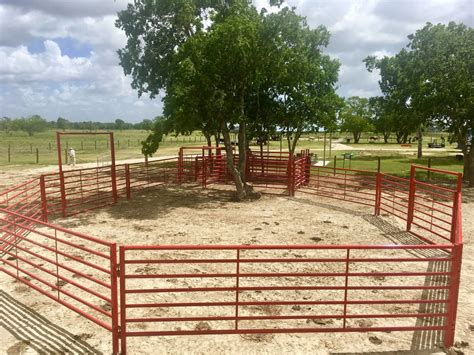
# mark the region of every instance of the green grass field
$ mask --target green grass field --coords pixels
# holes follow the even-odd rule
[[[416,143],[409,147],[402,147],[398,144],[371,143],[367,143],[368,136],[362,138],[360,144],[346,144],[345,134],[334,134],[333,137],[338,138],[344,146],[342,150],[329,149],[329,134],[325,150],[323,134],[309,134],[303,136],[298,145],[297,150],[306,149],[317,155],[319,160],[329,161],[328,166],[334,166],[334,156],[336,156],[336,166],[364,170],[377,170],[379,156],[381,160],[381,171],[402,176],[409,175],[410,164],[427,166],[430,157],[432,167],[444,169],[458,172],[462,171],[462,161],[456,160],[455,156],[456,152],[454,145],[449,145],[444,150],[430,149],[426,148],[427,142],[439,138],[441,134],[424,137],[424,149],[425,157],[421,160],[416,159]],[[56,135],[55,130],[49,130],[30,137],[25,132],[12,132],[8,134],[0,131],[0,166],[5,168],[12,167],[26,167],[50,165],[57,165]],[[83,135],[79,136],[62,136],[62,155],[64,159],[66,149],[72,146],[76,151],[77,163],[95,162],[102,160],[107,160],[110,150],[108,143],[108,137],[104,135]],[[126,130],[122,131],[114,131],[114,135],[117,160],[143,158],[141,151],[141,141],[147,137],[148,132],[141,130]],[[165,156],[177,154],[180,146],[201,146],[206,145],[206,141],[200,132],[196,132],[189,136],[168,136],[161,144],[159,149],[154,156]],[[276,150],[282,149],[287,151],[287,143],[285,139],[281,142],[277,141],[271,142],[267,149]],[[351,161],[342,159],[345,152],[353,154]],[[259,150],[256,146],[251,149]]]

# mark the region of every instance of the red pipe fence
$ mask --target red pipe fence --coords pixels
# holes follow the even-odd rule
[[[113,353],[126,354],[127,337],[144,336],[265,333],[400,331],[444,331],[444,345],[453,345],[462,254],[461,195],[461,174],[414,166],[408,179],[377,172],[312,165],[308,149],[295,156],[278,152],[249,152],[246,163],[247,180],[266,192],[278,190],[292,196],[297,192],[327,197],[368,206],[374,209],[374,215],[391,215],[406,222],[406,230],[417,241],[411,245],[191,245],[120,246],[119,256],[115,243],[75,232],[48,222],[52,218],[74,215],[113,204],[120,198],[130,199],[137,190],[173,184],[209,185],[231,183],[224,149],[209,147],[182,147],[178,157],[144,162],[64,171],[43,175],[0,192],[0,270],[111,332]],[[455,179],[455,185],[438,185],[420,178],[424,173],[449,175]],[[152,308],[167,309],[167,316],[149,317],[146,311]],[[205,329],[196,329],[196,322],[208,322],[211,326]],[[369,327],[356,322],[368,319],[375,323]],[[403,304],[404,312],[396,311],[394,304]],[[276,310],[272,315],[261,311],[272,307]],[[377,298],[373,290],[390,296]],[[149,326],[146,332],[139,325],[145,323]]]

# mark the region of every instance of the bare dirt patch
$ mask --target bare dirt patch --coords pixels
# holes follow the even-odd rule
[[[54,222],[68,228],[122,244],[152,245],[157,244],[331,244],[335,245],[354,244],[392,244],[398,236],[392,229],[384,229],[382,220],[374,220],[370,209],[330,199],[299,194],[294,198],[264,195],[260,200],[241,203],[229,202],[231,192],[225,189],[214,189],[184,188],[160,188],[134,195],[130,202],[122,200],[115,206],[64,219],[59,219]],[[163,353],[207,353],[211,352],[228,353],[290,353],[337,354],[350,353],[361,354],[402,350],[415,353],[428,347],[427,353],[442,351],[429,339],[425,339],[422,334],[394,332],[370,334],[344,333],[246,335],[239,336],[224,335],[138,338],[129,338],[129,353],[155,353],[158,348]],[[6,275],[0,274],[1,289],[45,317],[57,326],[68,330],[77,335],[73,341],[84,341],[97,352],[110,353],[110,334],[74,313],[31,290],[26,290]],[[464,234],[465,246],[456,341],[474,344],[472,325],[474,321],[473,308],[474,262],[472,237],[474,229],[474,203],[468,202],[463,205]],[[7,323],[2,323],[0,329],[0,353],[16,348],[21,353],[34,351],[33,340],[11,336]],[[277,315],[287,311],[295,313],[307,311],[303,306],[294,306],[290,309],[274,306],[257,310],[262,314]],[[323,327],[331,327],[330,319],[306,319],[301,323]],[[370,322],[354,321],[354,327],[368,327],[381,325],[378,320]],[[213,323],[198,323],[189,325],[192,329],[212,329]],[[408,311],[404,305],[394,305],[400,313]],[[389,219],[392,224],[403,228],[401,221]],[[468,354],[471,345],[462,350]]]

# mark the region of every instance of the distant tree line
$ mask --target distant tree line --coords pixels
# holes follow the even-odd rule
[[[127,130],[136,129],[149,131],[152,127],[153,121],[149,119],[145,119],[138,123],[130,123],[118,118],[113,122],[102,122],[86,121],[78,122],[70,121],[60,116],[56,121],[48,121],[39,115],[34,115],[24,118],[20,118],[0,117],[0,131],[7,133],[15,131],[21,131],[26,132],[29,136],[33,136],[36,133],[45,131],[49,129],[64,130],[82,130],[86,131],[107,130]]]

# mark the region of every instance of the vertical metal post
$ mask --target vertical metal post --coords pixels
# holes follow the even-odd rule
[[[451,226],[450,240],[452,244],[453,243],[460,242],[456,240],[456,234],[458,231],[459,221],[462,201],[461,197],[462,185],[462,175],[463,174],[459,173],[457,179],[457,186],[456,191],[453,195],[453,206]]]
[[[65,183],[63,170],[62,165],[62,159],[61,138],[61,134],[60,132],[56,132],[56,138],[57,148],[58,160],[59,174],[60,184],[61,204],[62,216],[66,218],[66,200]]]
[[[42,219],[44,222],[48,222],[47,202],[46,196],[45,181],[44,175],[41,175],[40,178],[40,185],[41,203],[42,215]]]
[[[59,273],[59,263],[58,250],[57,233],[57,229],[54,230],[55,249],[55,257],[56,267],[57,291],[57,298],[59,301],[60,297],[60,292]]]
[[[202,184],[203,188],[206,188],[207,186],[207,160],[203,155],[202,162]]]
[[[109,134],[111,150],[111,170],[112,190],[114,203],[116,203],[118,199],[117,190],[116,171],[115,152],[114,141],[114,137],[113,132],[110,132]]]
[[[327,165],[326,164],[326,131],[324,132],[323,145],[323,166]]]
[[[462,260],[462,255],[463,245],[456,243],[452,249],[451,260],[451,270],[448,301],[449,299],[448,308],[448,312],[445,336],[444,337],[444,345],[446,349],[450,348],[454,342],[456,320],[457,314],[458,300],[460,281],[461,268]]]
[[[431,157],[428,158],[428,163],[427,178],[428,182],[431,178],[431,170],[428,169],[431,169]]]
[[[377,172],[380,173],[381,169],[381,158],[379,157],[376,159],[378,160],[377,165]]]
[[[240,285],[239,283],[240,267],[240,249],[237,249],[236,262],[236,296],[235,315],[235,330],[238,330],[238,325],[239,307],[239,289]]]
[[[413,219],[414,212],[415,190],[416,189],[415,184],[415,175],[416,169],[415,171],[415,166],[411,165],[410,175],[409,196],[409,200],[407,214],[407,221],[406,230],[409,231],[411,230],[411,226]]]
[[[111,278],[111,300],[112,328],[112,354],[119,354],[119,336],[118,313],[118,305],[117,282],[117,278],[120,276],[118,271],[117,262],[117,247],[115,243],[110,246],[110,256]]]
[[[348,281],[349,273],[349,267],[350,253],[350,249],[347,249],[346,255],[345,280],[344,294],[343,313],[343,329],[347,328],[346,327],[347,311],[348,291],[348,287],[349,279]]]
[[[126,192],[126,196],[127,200],[129,200],[131,199],[131,195],[130,178],[130,173],[129,164],[125,164],[125,178]]]
[[[126,272],[125,265],[125,250],[124,246],[119,246],[119,259],[120,281],[120,336],[121,344],[120,348],[121,352],[121,355],[126,355],[126,324],[127,326],[126,317],[126,282],[125,278]]]
[[[336,167],[337,161],[337,157],[335,154],[334,159],[333,175],[335,176],[336,174]]]
[[[36,148],[36,164],[40,163],[39,162],[39,150],[40,149]]]
[[[329,157],[331,156],[332,152],[332,131],[330,131],[329,134]]]
[[[375,210],[374,212],[375,216],[379,216],[380,215],[381,195],[381,190],[382,184],[381,186],[382,179],[382,175],[379,171],[376,175],[376,185],[375,204]]]

